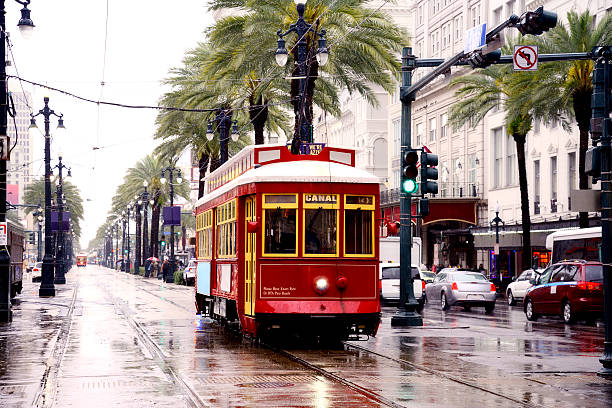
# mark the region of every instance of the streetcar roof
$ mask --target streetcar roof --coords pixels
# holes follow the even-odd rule
[[[200,205],[214,199],[238,186],[253,183],[269,182],[296,183],[306,182],[311,183],[347,183],[380,184],[379,178],[367,171],[344,164],[328,161],[306,160],[299,161],[277,162],[250,169],[236,178],[205,195],[197,201],[196,206]]]

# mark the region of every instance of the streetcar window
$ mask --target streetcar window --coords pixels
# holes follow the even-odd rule
[[[374,196],[350,195],[346,195],[344,209],[344,251],[345,255],[360,256],[374,256],[374,213],[375,207]]]
[[[296,245],[297,241],[296,230],[296,225],[297,209],[288,209],[278,208],[276,209],[266,209],[264,214],[265,216],[265,245],[264,252],[267,254],[296,254]]]
[[[293,204],[297,203],[297,198],[295,194],[288,195],[276,194],[268,194],[266,195],[265,196],[265,204]]]
[[[325,209],[320,208],[316,209],[305,209],[305,216],[304,220],[305,226],[305,254],[337,254],[337,244],[336,240],[337,230],[337,211],[332,209]]]
[[[216,232],[217,230],[217,256],[220,258],[234,258],[236,255],[236,247],[235,238],[236,224],[235,209],[235,200],[231,200],[217,208],[217,215],[218,217],[216,221],[217,227]]]
[[[345,254],[358,254],[362,255],[367,254],[373,254],[373,211],[351,210],[345,210]]]

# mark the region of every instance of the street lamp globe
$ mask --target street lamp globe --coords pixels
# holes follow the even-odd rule
[[[239,138],[239,131],[237,126],[237,122],[238,121],[234,120],[231,134],[231,138],[233,142],[236,142]]]
[[[183,180],[181,176],[180,176],[178,177],[177,178],[177,183],[180,184],[184,181]]]
[[[66,129],[64,125],[63,118],[61,115],[60,118],[58,120],[58,125],[55,132],[55,135],[60,137],[65,135],[66,133]]]
[[[209,121],[208,123],[206,135],[208,141],[211,141],[214,137],[214,133],[213,126],[212,122]]]
[[[142,183],[144,187],[148,187],[148,183],[149,185],[148,181],[144,180],[143,183]]]
[[[275,57],[276,61],[279,66],[284,67],[286,64],[288,60],[288,53],[285,44],[287,43],[286,42],[283,38],[279,38],[277,41],[278,47],[275,53]]]
[[[165,177],[161,177],[160,179],[160,183],[163,185],[166,184],[167,181]]]
[[[149,202],[150,205],[153,206],[155,202],[154,201],[152,198]]]
[[[27,4],[24,4],[24,6],[21,10],[21,17],[17,25],[23,38],[27,40],[32,37],[33,31],[35,25],[31,19],[30,14],[31,11],[27,8]]]

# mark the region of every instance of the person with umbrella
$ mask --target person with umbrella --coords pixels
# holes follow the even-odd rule
[[[146,259],[147,264],[145,268],[145,277],[154,277],[156,276],[155,272],[157,267],[158,258],[154,257],[150,257]]]

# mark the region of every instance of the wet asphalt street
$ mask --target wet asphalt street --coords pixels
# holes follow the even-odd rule
[[[434,304],[423,311],[425,326],[418,328],[390,329],[390,319],[396,308],[383,307],[383,321],[378,336],[367,341],[345,343],[339,347],[307,350],[295,345],[278,351],[242,338],[195,314],[192,287],[179,286],[93,266],[70,271],[66,285],[56,285],[57,297],[44,300],[38,297],[38,283],[27,282],[13,307],[13,323],[0,325],[0,407],[261,407],[351,407],[355,406],[458,407],[528,406],[539,407],[604,407],[612,405],[612,382],[596,375],[603,344],[603,323],[566,325],[558,318],[543,318],[534,323],[526,321],[520,305],[510,308],[500,299],[493,315],[487,315],[479,307],[467,312],[458,307],[442,313]]]

